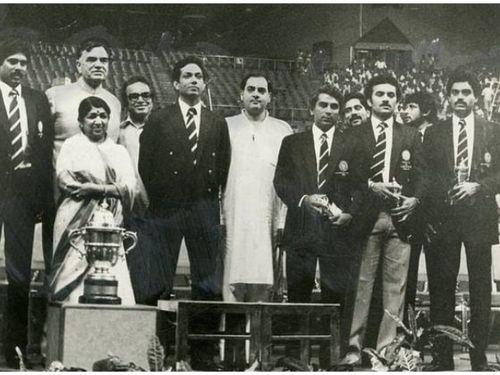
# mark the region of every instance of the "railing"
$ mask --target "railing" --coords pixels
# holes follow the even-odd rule
[[[289,71],[293,71],[296,65],[295,60],[281,59],[258,58],[254,57],[244,57],[221,55],[210,55],[196,54],[197,57],[204,61],[205,64],[210,65],[210,63],[214,63],[218,66],[231,66],[234,68],[239,68],[243,69],[247,68],[266,69],[278,70],[279,67],[282,67]]]

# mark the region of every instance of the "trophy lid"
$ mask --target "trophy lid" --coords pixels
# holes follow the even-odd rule
[[[98,205],[97,205],[91,217],[88,222],[88,227],[114,227],[116,226],[113,213],[107,209],[108,206],[106,202],[104,202]]]

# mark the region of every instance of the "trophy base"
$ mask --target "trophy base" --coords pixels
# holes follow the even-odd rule
[[[84,280],[84,294],[79,297],[79,303],[92,304],[110,304],[117,305],[121,304],[121,298],[117,296],[118,283],[117,280],[101,279],[90,277]]]
[[[91,295],[83,295],[79,297],[79,303],[86,304],[105,304],[120,305],[121,303],[121,298],[116,296]]]

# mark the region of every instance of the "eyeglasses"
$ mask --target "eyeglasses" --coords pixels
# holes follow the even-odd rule
[[[127,98],[131,101],[138,101],[141,96],[144,100],[149,100],[152,98],[152,94],[149,92],[144,92],[142,93],[132,93],[127,96]]]

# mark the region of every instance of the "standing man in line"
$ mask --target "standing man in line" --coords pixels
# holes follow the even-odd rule
[[[54,122],[55,137],[53,159],[54,167],[61,147],[64,141],[68,138],[80,132],[77,119],[78,115],[78,106],[83,99],[90,96],[96,96],[102,99],[107,103],[111,110],[111,116],[108,127],[107,135],[116,141],[118,136],[120,121],[121,109],[120,101],[111,93],[102,86],[105,81],[109,72],[110,51],[104,41],[98,40],[90,39],[83,42],[78,49],[76,65],[80,76],[77,82],[67,85],[56,86],[49,88],[46,92],[50,104]]]
[[[287,123],[270,116],[266,108],[271,100],[272,84],[264,74],[248,74],[241,82],[240,86],[243,109],[241,114],[226,118],[231,142],[231,163],[223,203],[226,232],[226,251],[224,265],[223,297],[225,301],[253,302],[258,301],[268,301],[273,283],[273,249],[287,210],[277,195],[273,185],[273,180],[281,142],[285,136],[292,134],[292,129]]]
[[[7,292],[7,301],[5,306],[3,340],[3,351],[8,367],[19,368],[19,362],[15,349],[16,345],[26,354],[28,318],[28,306],[31,276],[31,266],[35,223],[39,214],[46,215],[52,204],[51,160],[53,136],[53,129],[51,125],[49,104],[43,93],[22,85],[22,81],[26,74],[29,55],[29,46],[20,39],[10,37],[2,39],[0,46],[0,91],[1,95],[0,106],[0,219],[3,220],[5,235],[5,267],[8,281]],[[52,241],[44,239],[44,259],[47,273],[51,261]],[[47,223],[51,230],[53,224],[44,221],[44,236],[53,234],[45,230]]]
[[[432,229],[428,224],[427,219],[429,207],[427,207],[427,199],[424,199],[411,219],[415,230],[410,239],[411,251],[406,292],[405,300],[405,317],[409,305],[415,310],[415,303],[417,288],[419,260],[422,250],[427,247],[426,243],[430,241],[433,234]],[[426,131],[437,122],[437,111],[436,104],[432,95],[424,92],[418,92],[405,97],[400,114],[403,123],[412,127],[418,130],[421,142],[424,142]]]
[[[367,104],[366,99],[362,93],[351,93],[346,95],[342,113],[346,121],[351,128],[364,124],[368,119],[370,115],[369,108]]]
[[[329,86],[323,86],[310,99],[310,112],[314,120],[312,130],[287,136],[282,142],[274,179],[274,185],[279,196],[288,207],[284,232],[283,245],[286,250],[286,264],[289,302],[302,303],[310,302],[315,279],[316,265],[319,259],[321,287],[321,302],[326,303],[339,303],[343,308],[346,295],[352,287],[352,267],[355,262],[356,251],[348,228],[352,218],[351,211],[353,188],[350,183],[350,148],[346,134],[337,128],[342,100],[341,94],[335,89]],[[320,367],[325,368],[332,366],[322,357]],[[329,207],[328,202],[334,205]]]
[[[192,299],[197,300],[220,300],[222,296],[221,254],[219,249],[220,223],[219,193],[225,189],[230,160],[230,145],[228,131],[226,122],[205,108],[201,100],[208,78],[207,72],[199,59],[189,56],[176,63],[172,75],[173,85],[179,96],[176,103],[152,114],[140,138],[139,171],[150,200],[149,213],[158,237],[158,241],[164,252],[163,262],[167,270],[166,288],[163,296],[168,299],[173,289],[173,284],[181,242],[184,237],[189,257],[192,282]],[[199,370],[210,369],[209,351],[205,343],[196,342],[191,347],[198,354],[192,356],[192,367]],[[203,320],[211,320],[205,324],[217,328],[218,319],[212,316],[206,317],[200,316],[196,323],[201,324]]]
[[[121,93],[122,104],[127,110],[127,117],[121,124],[117,142],[126,148],[133,162],[137,179],[136,193],[131,215],[124,218],[126,228],[138,233],[138,241],[136,249],[126,255],[135,296],[136,303],[154,305],[165,288],[165,277],[164,268],[159,260],[162,254],[157,254],[158,247],[150,242],[155,240],[149,235],[148,222],[144,216],[149,203],[146,191],[138,172],[138,165],[140,145],[139,139],[148,118],[153,108],[154,95],[151,84],[144,76],[133,76],[124,83]]]
[[[480,87],[476,77],[468,72],[456,71],[448,77],[447,92],[453,113],[451,118],[430,129],[426,135],[425,149],[429,164],[428,173],[432,182],[429,196],[430,204],[434,209],[431,215],[430,220],[437,234],[434,240],[426,251],[430,298],[430,311],[433,324],[452,325],[454,319],[455,301],[455,289],[460,262],[462,244],[464,245],[467,261],[469,280],[471,319],[469,326],[469,336],[475,348],[469,348],[472,371],[489,371],[485,351],[487,347],[491,307],[491,292],[492,288],[491,267],[492,257],[491,250],[492,244],[498,243],[498,218],[495,199],[495,195],[500,192],[500,128],[495,124],[474,116],[473,109],[480,95]],[[444,339],[437,344],[437,356],[426,371],[449,371],[454,369],[452,341]]]
[[[353,130],[352,135],[357,141],[354,148],[353,170],[356,174],[355,180],[361,185],[365,185],[365,193],[359,206],[359,220],[352,225],[357,237],[362,238],[364,242],[349,342],[349,351],[341,363],[346,364],[357,365],[361,363],[361,351],[364,345],[364,340],[374,284],[379,264],[382,268],[383,309],[395,316],[403,318],[405,293],[410,251],[408,239],[412,229],[407,220],[425,194],[425,182],[423,174],[424,162],[421,143],[416,130],[402,124],[396,123],[393,116],[400,96],[400,90],[397,81],[391,76],[379,75],[369,81],[365,90],[368,103],[371,108],[371,117],[368,123]],[[386,312],[381,319],[376,349],[379,350],[391,343],[396,336],[397,323]],[[396,189],[402,186],[402,194],[398,196]]]

